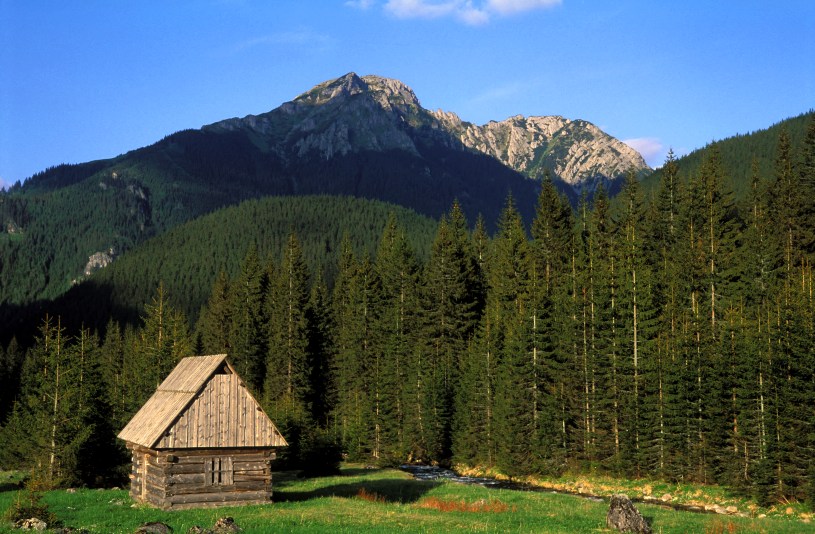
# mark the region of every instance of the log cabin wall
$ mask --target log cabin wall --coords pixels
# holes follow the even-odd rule
[[[163,509],[176,509],[213,506],[228,504],[254,504],[270,502],[272,495],[271,461],[275,454],[269,449],[230,449],[156,450],[134,445],[130,447],[133,457],[133,470],[130,493],[134,500],[150,503]]]

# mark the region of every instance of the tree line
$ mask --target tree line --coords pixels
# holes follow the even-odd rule
[[[388,221],[374,256],[356,254],[346,238],[339,250],[333,288],[307,267],[297,235],[291,232],[278,258],[261,258],[251,246],[236,276],[219,275],[193,329],[160,286],[137,329],[110,324],[101,340],[85,331],[67,341],[55,321],[47,319],[23,369],[24,388],[0,435],[8,458],[14,442],[36,441],[41,463],[68,477],[85,434],[75,433],[64,443],[54,438],[56,421],[78,421],[83,413],[100,413],[98,445],[107,447],[113,428],[120,429],[180,357],[194,353],[225,353],[290,443],[292,459],[321,439],[335,440],[350,459],[389,465],[413,461],[489,466],[512,476],[586,471],[727,485],[767,503],[783,499],[815,500],[815,303],[813,299],[812,262],[815,246],[815,121],[811,121],[800,150],[794,151],[784,130],[779,135],[772,175],[763,175],[755,164],[747,201],[736,205],[717,145],[708,146],[702,165],[684,182],[672,153],[667,157],[657,193],[647,203],[632,172],[613,202],[601,189],[574,209],[545,177],[533,222],[527,229],[510,196],[492,237],[479,219],[472,228],[457,203],[441,218],[427,261],[420,261],[395,217]],[[74,378],[60,383],[86,387],[60,394],[54,381],[69,371]],[[51,433],[20,433],[26,417]],[[63,418],[55,398],[75,407]],[[80,428],[92,428],[90,415]]]

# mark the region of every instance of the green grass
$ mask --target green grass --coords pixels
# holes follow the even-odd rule
[[[543,532],[610,532],[604,527],[608,504],[567,495],[497,490],[447,483],[415,481],[404,473],[392,470],[367,470],[345,467],[341,476],[302,480],[288,473],[276,474],[274,503],[269,505],[176,511],[163,511],[143,506],[134,506],[126,490],[95,490],[81,489],[71,494],[64,490],[48,492],[43,500],[65,525],[105,534],[132,532],[140,524],[149,521],[161,521],[171,525],[176,533],[185,533],[193,524],[209,528],[220,517],[231,516],[246,533],[263,532],[330,532],[334,533],[399,532]],[[679,512],[643,503],[637,507],[651,521],[655,532],[710,533],[815,533],[815,526],[797,520],[771,517],[762,519]],[[0,511],[8,508],[17,493],[16,485],[9,483],[0,486]],[[0,528],[4,532],[10,531],[10,525],[4,524]]]

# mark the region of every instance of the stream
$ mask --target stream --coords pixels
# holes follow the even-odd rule
[[[608,501],[610,497],[603,497],[572,491],[549,488],[484,477],[474,477],[460,475],[452,470],[435,466],[403,464],[399,469],[410,474],[417,480],[442,480],[471,485],[478,485],[493,489],[504,489],[545,493],[553,493],[570,495],[579,497],[596,502]],[[651,497],[629,496],[632,502],[649,504],[680,511],[686,511],[700,513],[716,513],[724,515],[729,514],[746,516],[748,514],[728,512],[725,508],[718,505],[707,507],[679,503],[667,502]]]
[[[476,477],[460,475],[452,470],[435,466],[405,464],[400,466],[400,470],[404,471],[412,475],[416,480],[444,480],[463,484],[478,485],[492,489],[504,489],[521,491],[540,492],[559,493],[579,496],[597,502],[603,502],[603,498],[596,496],[566,491],[559,491],[553,489],[486,477]]]

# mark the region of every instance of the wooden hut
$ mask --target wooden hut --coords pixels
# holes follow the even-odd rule
[[[285,439],[249,392],[224,355],[184,357],[119,434],[132,454],[131,495],[134,499],[166,509],[269,502],[272,495],[271,461],[277,447],[287,446]]]

